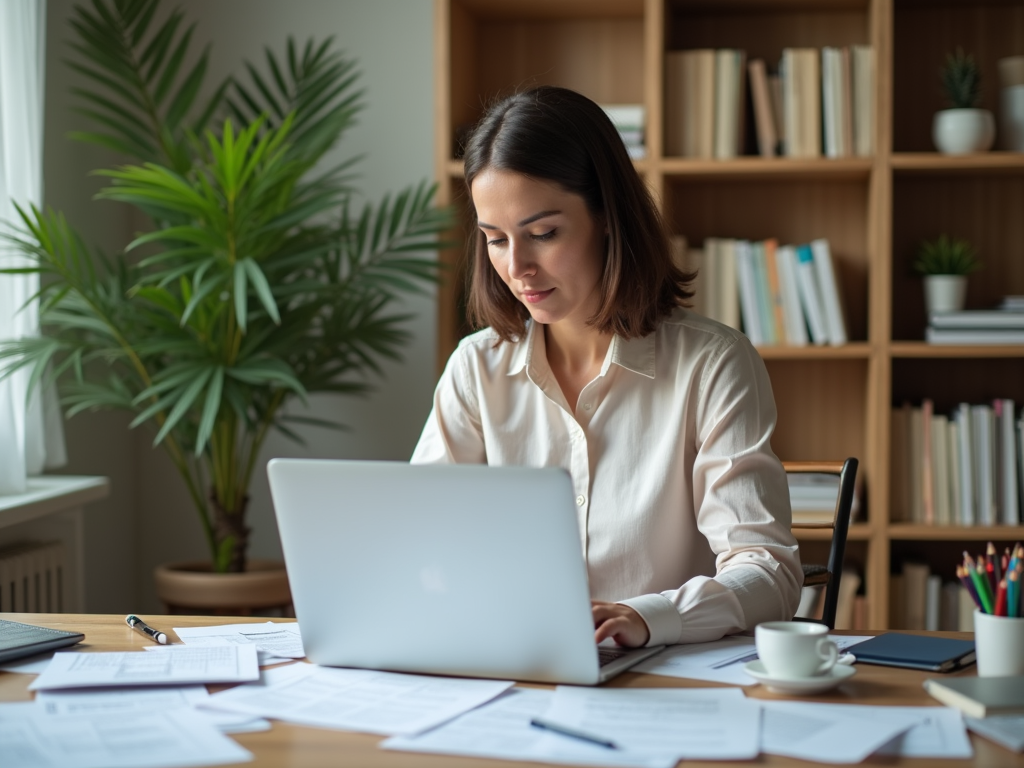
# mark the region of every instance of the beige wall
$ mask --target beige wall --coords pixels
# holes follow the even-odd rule
[[[213,43],[209,82],[229,73],[242,73],[242,60],[261,62],[265,46],[282,52],[288,35],[300,42],[333,34],[339,47],[359,62],[368,107],[337,149],[336,159],[361,154],[359,189],[371,200],[432,175],[432,2],[425,0],[186,0],[177,3],[197,25],[194,46]],[[150,436],[126,430],[127,419],[119,414],[92,414],[75,418],[68,423],[69,474],[105,474],[114,481],[111,498],[87,507],[86,609],[98,612],[159,611],[149,575],[157,562],[207,557],[197,519],[174,471],[162,452],[149,449]],[[434,381],[435,311],[432,297],[409,298],[404,309],[415,316],[409,327],[414,337],[401,363],[389,364],[375,394],[367,398],[318,398],[311,405],[316,414],[350,425],[347,432],[308,430],[305,448],[275,436],[268,441],[263,460],[276,456],[408,459],[429,408]],[[89,201],[98,184],[85,173],[110,161],[102,151],[66,140],[65,133],[84,127],[84,121],[72,113],[68,90],[72,77],[63,63],[71,4],[65,0],[49,0],[45,156],[45,203],[64,211],[89,240],[111,249],[133,229],[115,204]],[[261,470],[254,481],[250,510],[253,556],[279,556],[280,552],[265,476]]]

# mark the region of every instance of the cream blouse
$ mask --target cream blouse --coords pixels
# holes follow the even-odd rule
[[[769,442],[776,423],[776,407],[764,362],[742,333],[680,308],[647,337],[629,340],[614,336],[599,375],[583,389],[574,410],[567,402],[547,362],[544,333],[531,321],[525,340],[502,344],[489,328],[464,338],[450,359],[436,389],[432,408],[411,462],[563,467],[571,476],[592,598],[628,604],[642,616],[650,630],[650,644],[710,641],[766,621],[793,618],[803,577],[796,543],[790,531],[791,510],[785,473]],[[523,503],[529,504],[529,490],[524,488]]]

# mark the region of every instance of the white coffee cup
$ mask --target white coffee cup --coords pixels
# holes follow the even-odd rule
[[[977,669],[979,677],[992,677],[1024,675],[1024,618],[1014,618],[992,615],[976,610],[974,614],[975,642],[977,658]]]
[[[829,672],[835,664],[838,657],[837,645],[827,638],[828,627],[822,624],[794,621],[779,621],[759,624],[755,630],[755,642],[759,658],[770,676],[779,679],[810,678],[823,675]]]

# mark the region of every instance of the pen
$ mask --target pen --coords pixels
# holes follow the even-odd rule
[[[126,615],[126,623],[132,628],[151,638],[154,641],[160,644],[167,644],[168,640],[166,634],[151,627],[146,624],[138,617],[132,614]]]
[[[618,749],[614,742],[561,725],[538,718],[533,718],[530,722],[531,726],[539,728],[570,737],[582,740],[600,746],[610,749]]]

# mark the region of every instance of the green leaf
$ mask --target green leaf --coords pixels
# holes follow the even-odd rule
[[[244,258],[241,263],[245,269],[249,280],[253,285],[262,304],[276,324],[281,323],[279,312],[269,284],[263,272],[257,263],[250,258]]]

